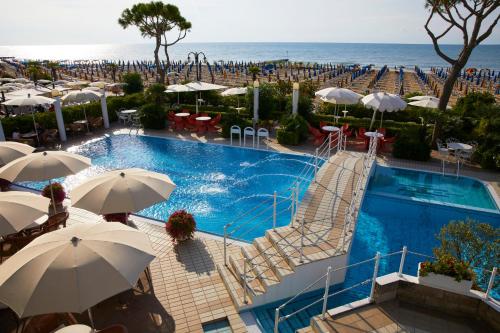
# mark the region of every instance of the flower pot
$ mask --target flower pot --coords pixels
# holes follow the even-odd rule
[[[189,239],[190,238],[186,235],[182,236],[180,236],[176,238],[177,242],[183,242]]]
[[[418,280],[420,284],[439,289],[461,294],[468,294],[472,286],[472,280],[463,280],[459,282],[455,280],[455,278],[441,274],[429,273],[425,276],[421,276],[420,269],[421,263],[419,263],[418,268]]]
[[[49,205],[49,216],[51,216],[57,213],[60,213],[64,211],[65,209],[62,202],[56,202],[55,208],[57,209],[55,210],[54,211],[54,207],[51,202]]]

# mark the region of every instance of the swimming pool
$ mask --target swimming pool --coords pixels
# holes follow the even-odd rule
[[[253,149],[245,149],[220,145],[145,136],[112,135],[69,149],[69,151],[91,158],[92,166],[88,169],[62,180],[66,189],[70,192],[73,187],[89,177],[109,170],[135,167],[166,174],[176,183],[177,187],[168,200],[136,213],[165,222],[171,213],[179,209],[185,209],[194,214],[199,230],[222,235],[224,226],[240,214],[244,213],[266,200],[271,208],[273,192],[276,191],[280,202],[276,211],[284,213],[277,215],[277,226],[287,225],[290,221],[289,202],[283,199],[291,194],[290,188],[299,173],[310,160],[312,156],[277,153]],[[264,236],[265,230],[272,226],[272,208],[259,218],[266,223],[253,222],[234,233],[233,238],[251,241],[256,237]],[[311,179],[303,179],[300,196],[301,198]],[[42,188],[46,183],[27,183],[30,187]]]
[[[432,255],[432,248],[438,245],[435,236],[443,226],[451,220],[462,220],[468,217],[500,227],[500,214],[491,196],[483,184],[473,179],[460,177],[450,177],[432,173],[376,166],[368,186],[358,219],[355,234],[348,263],[356,263],[373,257],[377,251],[386,254],[401,250],[406,245],[410,251]],[[280,332],[288,333],[309,325],[310,318],[321,313],[322,303],[318,304],[280,324]],[[356,284],[371,277],[373,273],[373,261],[348,270],[345,283],[334,286],[332,290],[339,290]],[[369,296],[370,284],[368,284],[331,298],[328,304],[329,308],[346,304]],[[265,332],[271,332],[274,324],[274,309],[285,302],[285,300],[253,310],[257,319]],[[282,315],[289,314],[321,298],[325,291],[321,290],[302,297],[282,311]],[[400,254],[380,260],[379,276],[399,270]],[[412,255],[407,255],[404,267],[404,273],[416,275],[418,262],[425,259]],[[462,191],[462,186],[466,187],[463,192],[469,191],[468,196],[475,198],[465,203],[453,188]],[[426,187],[426,191],[417,191],[415,195],[409,190]],[[480,207],[466,207],[464,203],[474,204]],[[495,291],[495,297],[500,296],[500,286]]]

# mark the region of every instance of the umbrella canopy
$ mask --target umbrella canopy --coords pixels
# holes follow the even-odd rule
[[[88,86],[90,87],[86,87],[81,90],[85,91],[87,90],[89,91],[100,92],[101,90],[102,89],[96,86]]]
[[[222,96],[229,96],[238,95],[242,95],[247,93],[247,87],[238,87],[234,88],[231,88],[226,90],[221,93]]]
[[[52,81],[44,79],[39,79],[41,80],[37,80],[36,82],[43,85],[47,84],[52,83]]]
[[[72,81],[70,82],[66,82],[65,84],[70,87],[77,87],[89,84],[89,81]]]
[[[42,196],[27,192],[15,191],[11,191],[7,192],[0,192],[0,236],[2,236],[18,232],[33,223],[37,219],[47,214],[50,200]]]
[[[10,141],[6,141],[4,142],[0,142],[0,165],[4,165],[14,160],[29,154],[33,152],[36,149],[33,147],[22,143]]]
[[[61,151],[44,151],[46,152],[33,153],[17,159],[0,168],[0,177],[12,182],[19,181],[42,181],[74,174],[90,166],[90,159],[79,155]]]
[[[161,201],[167,200],[176,186],[169,177],[165,175],[136,168],[130,169],[116,170],[105,173],[89,180],[75,188],[71,191],[72,206],[82,208],[97,214],[104,214],[139,211]]]
[[[8,101],[2,103],[2,104],[12,106],[34,106],[41,105],[52,104],[56,101],[53,99],[41,96],[32,96],[28,94],[28,96],[26,97],[21,97],[12,99]]]
[[[227,88],[225,86],[199,81],[194,81],[196,82],[191,82],[184,85],[188,87],[194,91],[202,91],[219,90]]]
[[[109,83],[102,81],[94,81],[96,82],[92,82],[88,85],[91,87],[96,87],[100,88],[103,84],[105,86]]]
[[[69,312],[80,313],[108,298],[133,287],[136,283],[140,274],[155,256],[147,236],[140,231],[119,223],[81,223],[42,235],[34,240],[0,266],[0,302],[7,304],[20,318],[40,314]]]
[[[374,112],[370,126],[371,129],[375,120],[376,110],[382,112],[380,126],[382,126],[383,116],[383,112],[392,112],[401,110],[406,109],[407,103],[403,100],[397,95],[384,92],[380,92],[376,93],[373,93],[362,98],[361,101],[366,108],[370,108],[374,110]]]
[[[408,99],[412,101],[429,100],[435,100],[439,101],[439,99],[433,96],[425,95],[427,96],[415,96]]]
[[[17,78],[12,81],[13,82],[24,83],[24,84],[28,83],[32,82],[31,81],[25,78]]]
[[[425,99],[414,101],[409,103],[409,105],[426,108],[430,108],[437,109],[439,105],[439,99],[435,98],[431,98],[433,99]],[[449,105],[448,107],[447,105],[447,109],[450,109]]]
[[[13,82],[14,80],[13,78],[3,77],[4,78],[0,78],[0,82]]]
[[[359,103],[359,101],[363,96],[355,92],[348,89],[335,87],[327,88],[315,92],[315,95],[321,97],[321,101],[337,104],[355,104]]]
[[[94,91],[88,90],[79,90],[77,91],[72,91],[68,93],[61,98],[63,104],[76,104],[85,103],[87,102],[99,100],[101,98],[101,94]]]
[[[187,92],[194,91],[194,90],[185,85],[175,84],[173,85],[171,85],[167,86],[165,92],[168,93],[174,93]]]

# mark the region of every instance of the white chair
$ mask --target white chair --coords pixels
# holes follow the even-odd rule
[[[255,132],[254,128],[250,127],[245,127],[243,133],[243,144],[246,148],[246,138],[247,136],[251,136],[252,138],[252,147],[255,147]]]
[[[120,122],[123,122],[123,124],[127,124],[129,121],[129,116],[125,114],[123,114],[120,112],[124,110],[121,109],[120,111],[115,111],[118,118],[119,123]]]
[[[445,170],[445,161],[447,161],[450,153],[449,149],[445,147],[440,139],[438,139],[437,138],[436,143],[438,150],[438,152],[441,158],[442,164],[442,173],[444,176]]]
[[[239,139],[239,144],[241,147],[241,128],[239,126],[235,125],[232,125],[230,129],[230,144],[233,145],[233,134],[237,134]]]
[[[129,136],[134,129],[135,129],[137,134],[142,127],[141,117],[138,115],[133,115],[131,120],[130,123],[130,127]]]
[[[264,138],[265,140],[269,140],[269,132],[267,129],[263,128],[259,128],[257,132],[257,148],[259,148],[260,144],[260,138]],[[268,146],[266,142],[266,146],[268,149]]]

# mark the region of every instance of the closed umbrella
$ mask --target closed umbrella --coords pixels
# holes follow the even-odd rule
[[[154,257],[154,253],[147,235],[138,230],[119,223],[81,223],[51,232],[38,237],[0,266],[0,301],[10,307],[20,318],[42,314],[70,312],[79,313],[88,310],[90,316],[90,308],[100,302],[119,293],[132,288],[136,283],[141,273]]]
[[[33,152],[36,149],[33,147],[22,143],[10,141],[0,142],[0,165],[4,165],[16,159],[24,156]]]
[[[27,192],[15,191],[10,191],[8,192],[0,192],[0,236],[4,236],[10,234],[18,232],[33,223],[37,219],[47,214],[50,200],[42,196]]]
[[[53,99],[41,96],[32,96],[28,93],[27,97],[21,97],[12,99],[8,101],[2,103],[3,105],[14,106],[30,106],[32,111],[32,115],[34,127],[34,131],[35,131],[38,144],[40,143],[38,132],[36,126],[35,113],[34,106],[52,104],[56,101]]]
[[[370,130],[371,129],[375,120],[376,113],[377,111],[381,112],[381,119],[380,126],[382,126],[383,116],[383,112],[392,112],[402,110],[406,108],[407,104],[397,95],[384,92],[378,92],[366,96],[361,99],[361,101],[366,107],[374,110],[374,112],[370,126]]]
[[[168,176],[163,174],[152,172],[137,168],[132,169],[114,170],[90,179],[72,190],[71,194],[72,206],[84,209],[99,214],[105,214],[129,212],[135,212],[141,210],[161,201],[167,200],[176,186]]]
[[[90,159],[86,157],[62,151],[46,151],[38,153],[33,153],[17,159],[0,168],[0,178],[5,179],[11,182],[22,181],[48,181],[51,186],[51,179],[75,174],[90,166]],[[50,187],[54,211],[56,212],[55,202],[52,187]]]

